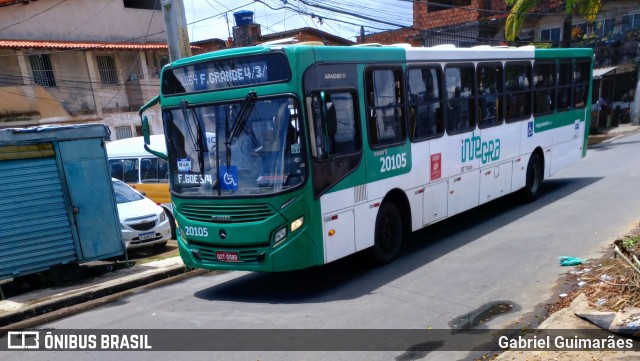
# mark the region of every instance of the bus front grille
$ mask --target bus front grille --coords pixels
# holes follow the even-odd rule
[[[217,223],[241,223],[262,221],[276,214],[268,205],[264,204],[230,205],[216,205],[194,204],[183,204],[179,210],[183,216],[190,220]]]

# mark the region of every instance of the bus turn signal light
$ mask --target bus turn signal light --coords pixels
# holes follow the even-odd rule
[[[334,229],[330,229],[332,230],[329,230],[328,235],[331,236],[332,236],[336,233]]]

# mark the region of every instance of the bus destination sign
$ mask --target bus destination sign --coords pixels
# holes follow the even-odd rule
[[[290,76],[289,68],[285,57],[280,54],[265,54],[265,55],[210,61],[166,69],[163,74],[162,91],[164,95],[173,95],[205,91],[212,91],[247,86],[288,80]]]

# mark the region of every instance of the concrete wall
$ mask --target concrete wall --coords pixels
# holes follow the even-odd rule
[[[142,43],[149,27],[147,40],[151,42],[166,41],[164,18],[161,10],[145,10],[124,8],[123,0],[69,0],[62,2],[58,0],[37,0],[29,3],[0,7],[0,23],[4,29],[0,32],[0,37],[4,39],[33,40],[88,41],[96,41],[109,42],[131,40]]]
[[[133,137],[142,136],[142,134],[137,134],[136,127],[141,127],[141,120],[137,111],[133,112],[124,112],[105,115],[105,116],[100,123],[106,125],[111,130],[111,141],[116,140],[116,127],[130,127]],[[157,134],[163,134],[164,132],[161,119],[161,112],[158,106],[148,109],[144,113],[148,119],[150,127],[150,132],[152,135]]]
[[[16,50],[12,49],[0,49],[0,86],[25,85],[22,77],[20,69]]]

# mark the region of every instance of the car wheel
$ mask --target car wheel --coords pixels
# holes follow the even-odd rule
[[[166,248],[167,242],[168,241],[164,241],[164,242],[154,244],[153,246],[152,244],[153,251],[158,252],[162,251]]]

